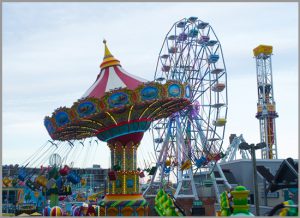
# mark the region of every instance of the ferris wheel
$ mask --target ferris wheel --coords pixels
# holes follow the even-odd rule
[[[162,119],[157,121],[152,124],[152,133],[154,146],[154,150],[157,160],[157,168],[161,167],[160,177],[161,181],[170,179],[171,173],[180,182],[188,173],[191,177],[200,169],[217,162],[223,156],[222,147],[227,115],[227,80],[226,69],[220,42],[217,37],[212,27],[207,23],[200,20],[196,17],[191,17],[180,20],[174,24],[165,37],[158,59],[155,75],[155,80],[163,83],[166,80],[175,80],[187,83],[186,97],[190,98],[192,105],[166,119]]]

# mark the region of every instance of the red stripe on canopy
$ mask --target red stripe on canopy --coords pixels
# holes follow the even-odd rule
[[[97,85],[88,95],[88,97],[91,97],[100,98],[104,95],[108,80],[109,76],[109,68],[106,68],[104,72],[104,74],[101,80]]]
[[[140,81],[123,73],[119,68],[118,66],[113,66],[113,67],[115,71],[118,76],[128,88],[132,90],[136,88],[138,86],[144,82],[142,82]]]

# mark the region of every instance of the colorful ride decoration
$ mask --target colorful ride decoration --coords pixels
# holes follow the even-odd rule
[[[94,205],[89,204],[87,210],[85,214],[85,216],[96,216],[96,212],[95,207],[92,206]]]
[[[221,208],[218,215],[221,216],[229,216],[231,215],[231,211],[230,204],[228,197],[229,193],[226,191],[224,191],[220,196],[220,206]]]
[[[148,214],[148,210],[149,210],[147,201],[140,195],[122,195],[124,196],[118,195],[110,195],[105,197],[109,198],[108,199],[108,201],[102,201],[100,204],[100,215],[103,216],[147,216]]]
[[[63,211],[59,206],[55,206],[53,207],[52,207],[50,212],[50,216],[63,216]]]
[[[74,216],[81,216],[81,206],[76,206],[76,205],[72,207],[72,211],[71,215]]]
[[[72,216],[100,216],[100,206],[84,203],[80,206],[74,205],[70,208],[70,213],[68,213]]]
[[[111,170],[109,173],[109,191],[105,196],[101,207],[104,208],[105,214],[112,215],[116,214],[147,215],[147,204],[143,197],[139,192],[139,177],[142,176],[137,169],[137,149],[143,137],[144,132],[149,128],[152,121],[167,117],[189,105],[190,101],[186,94],[186,85],[178,81],[166,81],[166,83],[150,82],[127,73],[121,66],[120,62],[111,54],[104,40],[105,48],[105,53],[103,61],[100,66],[101,70],[95,82],[87,91],[82,98],[75,102],[71,108],[61,107],[54,111],[51,117],[46,117],[44,123],[47,130],[52,139],[62,141],[83,139],[95,136],[99,139],[107,143],[111,151]],[[80,179],[75,180],[70,172],[67,178],[73,183],[79,183]]]
[[[295,204],[292,200],[288,200],[288,201],[283,202],[284,208],[280,210],[279,216],[298,216],[298,210],[297,205],[295,205]],[[294,206],[295,207],[292,207],[290,206]]]
[[[27,176],[27,174],[24,168],[21,168],[18,172],[18,179],[21,181],[25,181],[25,179]]]
[[[43,211],[43,216],[50,216],[51,208],[52,207],[48,206],[44,208]]]
[[[47,176],[41,175],[37,177],[35,182],[39,185],[43,187],[46,187],[47,185],[48,179],[45,177]]]
[[[95,216],[100,216],[100,206],[94,205],[93,206],[95,210]]]
[[[50,206],[53,207],[58,205],[59,201],[58,189],[55,184],[49,191],[50,195],[49,200],[50,198]]]
[[[70,167],[66,165],[61,169],[60,168],[59,172],[61,176],[64,176],[68,175],[69,171],[70,173]]]
[[[36,178],[35,183],[43,187],[43,194],[46,194],[51,201],[51,207],[56,206],[58,205],[59,199],[63,198],[59,196],[64,196],[72,195],[72,193],[71,186],[67,184],[68,181],[74,184],[78,184],[78,178],[80,181],[80,177],[74,172],[69,170],[72,170],[66,164],[65,166],[59,169],[59,168],[55,166],[55,167],[49,169],[48,172],[47,177],[44,175],[40,175]],[[71,179],[68,178],[71,177]]]
[[[8,177],[4,177],[2,183],[4,186],[5,187],[11,186],[10,185],[12,181],[12,179]]]
[[[221,216],[255,216],[250,212],[249,208],[248,199],[250,191],[248,190],[243,186],[236,186],[234,190],[230,192],[230,193],[226,191],[221,194],[220,196],[221,200],[221,211],[219,211],[218,215]],[[232,198],[227,197],[231,194]],[[233,208],[233,212],[231,212],[232,210]]]
[[[67,180],[76,185],[76,184],[80,183],[81,179],[79,175],[74,171],[71,171],[67,176]]]
[[[181,216],[180,213],[175,210],[175,207],[173,202],[169,195],[166,193],[165,193],[163,189],[160,189],[157,194],[155,198],[155,205],[154,209],[155,209],[159,216]]]

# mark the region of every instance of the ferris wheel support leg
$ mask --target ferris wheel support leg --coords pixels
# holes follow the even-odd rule
[[[191,180],[192,192],[194,196],[195,201],[196,200],[199,200],[198,195],[195,184],[193,177],[193,174],[192,169],[189,169],[189,172]]]
[[[217,169],[219,173],[219,174],[223,180],[224,184],[227,188],[229,191],[232,187],[229,183],[224,174],[221,167],[217,162],[216,164]]]
[[[220,194],[218,186],[216,180],[214,173],[213,171],[211,174],[211,179],[212,179],[215,192],[217,202],[220,203],[221,202],[220,199]]]
[[[175,194],[174,196],[176,200],[177,199],[180,191],[182,187],[182,180],[178,181],[178,182]]]
[[[228,190],[229,190],[233,187],[228,183],[228,181],[225,176],[222,170],[222,169],[218,163],[216,163],[215,166],[220,176],[221,177],[217,179],[221,179],[221,180]],[[212,168],[211,179],[212,179],[215,192],[216,198],[218,203],[220,203],[220,193],[216,178],[214,172]],[[210,168],[214,167],[211,164]]]
[[[178,174],[178,182],[176,190],[174,197],[176,198],[180,196],[184,196],[186,194],[181,195],[180,192],[182,190],[183,182],[190,182],[190,184],[192,191],[192,195],[194,199],[197,200],[199,200],[198,195],[194,181],[193,177],[192,166],[188,169],[188,173],[187,171],[188,178],[185,178],[183,175],[183,171],[180,170]],[[181,127],[178,116],[175,117],[177,128],[177,132],[176,136],[178,144],[178,148],[182,151],[185,146],[186,148],[186,144],[184,142],[182,130],[180,127]],[[183,161],[181,152],[178,152],[178,162],[180,163]],[[190,197],[191,195],[186,195],[186,197],[188,196]]]
[[[163,166],[160,164],[163,158],[164,159],[166,158],[162,155],[164,154],[167,147],[171,132],[172,123],[171,118],[168,122],[168,129],[166,137],[161,150],[159,156],[157,160],[156,166],[157,168],[151,179],[149,186],[147,187],[143,193],[144,198],[149,190],[150,190],[151,186],[153,186],[155,178],[158,172],[161,171],[161,175],[163,176],[164,168],[163,170],[164,163],[163,161]],[[160,189],[162,186],[162,182],[161,180]]]

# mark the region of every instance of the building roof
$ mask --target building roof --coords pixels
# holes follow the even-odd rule
[[[228,169],[224,169],[223,172],[229,184],[238,184],[238,183],[235,178],[232,172]],[[216,179],[217,178],[221,177],[220,176],[220,175],[218,171],[214,171]],[[217,184],[223,184],[223,181],[217,181]]]
[[[260,174],[269,182],[269,186],[268,189],[272,192],[285,188],[297,188],[298,186],[298,175],[299,177],[298,170],[298,163],[291,158],[287,158],[286,160],[283,160],[278,169],[275,175],[269,172],[269,170],[263,166],[257,166],[257,169]]]
[[[113,90],[119,88],[126,88],[133,90],[138,86],[143,83],[147,82],[146,80],[139,77],[133,75],[127,72],[122,68],[119,60],[114,57],[111,53],[108,48],[105,39],[103,42],[105,46],[105,51],[103,61],[100,66],[100,72],[97,77],[96,81],[93,84],[85,93],[82,97],[90,97],[101,98],[104,94],[110,90]]]

